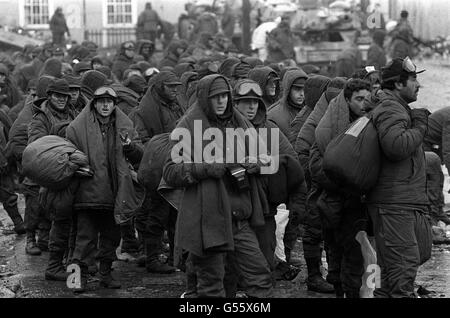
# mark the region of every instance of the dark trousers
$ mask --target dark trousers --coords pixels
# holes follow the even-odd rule
[[[188,275],[196,275],[197,287],[197,297],[225,297],[227,293],[224,285],[226,268],[234,268],[239,272],[235,273],[240,280],[240,284],[249,296],[254,297],[271,297],[273,289],[270,270],[266,260],[259,247],[256,235],[249,225],[247,221],[233,222],[233,231],[235,248],[233,252],[225,253],[217,252],[207,253],[203,256],[189,255],[188,263],[193,272]],[[229,279],[226,284],[233,284],[233,280]],[[232,263],[227,264],[227,260]]]
[[[142,205],[138,210],[136,214],[136,227],[139,233],[143,235],[144,240],[148,243],[156,245],[161,245],[161,241],[165,230],[167,231],[172,254],[174,243],[175,228],[177,217],[177,211],[163,198],[157,193],[152,193],[146,192],[145,199]]]
[[[17,203],[18,197],[15,191],[15,186],[13,177],[9,174],[5,174],[0,176],[0,201],[3,205],[4,208],[8,214],[16,225],[17,219],[22,219],[18,211],[18,207]]]
[[[316,205],[316,202],[320,194],[320,191],[316,189],[312,189],[309,193],[307,199],[307,212],[304,223],[304,231],[302,239],[303,243],[303,247],[304,255],[305,259],[321,259],[323,240],[323,234],[321,214]]]
[[[92,259],[92,251],[96,248],[98,242],[98,249],[97,258],[101,264],[103,263],[108,264],[112,263],[116,258],[115,252],[120,243],[120,227],[115,223],[113,211],[101,210],[82,210],[76,211],[78,219],[76,243],[73,258],[74,262],[82,265],[82,268],[86,268]]]
[[[444,213],[443,206],[444,208],[444,197],[443,193],[444,177],[441,166],[441,161],[439,157],[436,153],[432,152],[425,152],[426,163],[427,185],[427,190],[428,198],[430,202],[430,215],[433,220],[438,220]]]
[[[69,249],[69,245],[74,246],[74,242],[76,233],[76,227],[73,226],[74,215],[73,208],[73,202],[74,196],[78,188],[78,182],[74,182],[65,189],[58,191],[53,191],[48,189],[44,189],[41,194],[41,204],[46,210],[50,211],[50,216],[52,223],[49,238],[49,248],[50,252],[65,254]]]
[[[414,209],[410,207],[394,206],[383,205],[384,207],[369,205],[369,213],[373,223],[376,244],[377,262],[381,270],[381,287],[376,289],[374,293],[375,297],[393,297],[391,298],[415,297],[414,292],[414,283],[419,266],[424,263],[431,257],[432,241],[432,236],[430,224],[426,214],[422,208]]]
[[[157,30],[153,30],[155,31],[142,31],[142,35],[143,39],[148,40],[149,40],[155,43],[155,41],[157,37]]]
[[[65,39],[65,35],[64,37],[65,32],[52,32],[52,36],[53,44],[57,45],[59,46],[64,45]]]
[[[271,271],[275,270],[275,263],[274,256],[276,245],[276,223],[274,215],[269,217],[265,217],[265,225],[261,227],[255,229],[255,231],[261,251],[265,257]]]
[[[48,231],[51,226],[51,222],[49,216],[40,204],[39,195],[40,186],[36,185],[31,185],[23,184],[23,193],[25,197],[25,210],[24,217],[25,227],[28,233],[33,233],[39,229],[43,231]]]
[[[338,227],[334,229],[324,228],[324,239],[328,247],[328,275],[327,280],[335,284],[341,284],[343,291],[347,293],[358,294],[362,283],[362,276],[365,271],[364,266],[364,261],[359,242],[355,240],[356,234],[360,231],[366,231],[367,225],[367,214],[365,206],[361,204],[344,210],[342,214],[342,218]]]

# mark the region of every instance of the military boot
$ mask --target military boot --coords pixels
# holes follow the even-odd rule
[[[25,250],[27,255],[37,256],[42,254],[40,253],[42,253],[40,249],[36,244],[35,233],[34,231],[30,231],[28,232],[27,233],[27,240]]]
[[[113,289],[120,289],[121,287],[121,283],[116,280],[112,277],[111,273],[112,269],[112,263],[110,262],[100,262],[99,268],[100,280],[100,286],[104,288]]]
[[[15,207],[6,207],[5,209],[10,217],[14,224],[14,231],[19,235],[27,234],[26,233],[26,232],[22,217],[19,212],[17,206],[13,206]]]
[[[71,290],[76,294],[85,292],[87,288],[88,281],[88,277],[87,266],[83,265],[80,265],[80,275],[79,279],[81,279],[77,282],[72,282],[75,283],[74,286],[71,286]]]
[[[127,253],[131,254],[138,253],[139,249],[139,243],[136,237],[134,227],[130,224],[127,223],[120,226],[121,236],[122,238],[121,253]]]
[[[159,258],[159,244],[156,244],[152,243],[150,244],[146,244],[145,248],[146,256],[146,268],[147,272],[152,273],[168,274],[176,272],[176,268],[160,261]]]
[[[49,230],[45,229],[39,229],[38,232],[38,237],[37,244],[41,251],[47,251],[50,249],[48,248],[49,242]]]
[[[59,252],[51,251],[49,254],[49,260],[47,268],[45,272],[45,278],[46,280],[57,281],[67,281],[67,279],[69,275],[66,271],[64,266],[63,265],[64,252]]]
[[[321,293],[334,293],[334,287],[323,278],[320,271],[320,259],[314,258],[306,258],[306,262],[308,271],[308,277],[306,281],[308,290]]]

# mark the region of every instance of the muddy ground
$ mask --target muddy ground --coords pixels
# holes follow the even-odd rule
[[[162,275],[150,274],[133,262],[115,261],[114,266],[114,274],[122,284],[122,290],[106,290],[98,288],[98,281],[94,278],[89,285],[89,291],[81,295],[76,296],[66,287],[65,283],[44,281],[44,273],[49,252],[45,252],[40,256],[30,256],[25,254],[25,236],[17,236],[12,230],[12,223],[5,211],[1,208],[0,213],[0,297],[37,298],[76,297],[84,298],[89,297],[167,298],[177,298],[184,292],[184,274],[180,272],[172,275]],[[422,86],[416,106],[426,107],[431,111],[450,105],[450,61],[435,59],[417,62],[419,69],[424,68],[428,71],[418,76]],[[432,292],[428,297],[437,298],[450,297],[450,245],[438,245],[433,247],[432,258],[420,268],[417,279],[417,287],[421,286]],[[275,291],[275,298],[300,298],[333,297],[333,295],[325,295],[307,291],[305,282],[306,276],[306,265],[302,264],[300,273],[292,282],[279,281]],[[300,239],[293,254],[303,260]],[[22,215],[24,208],[24,198],[20,196],[19,208]],[[445,186],[447,191],[449,187],[449,179],[447,175]],[[450,203],[450,199],[446,192],[446,203]]]

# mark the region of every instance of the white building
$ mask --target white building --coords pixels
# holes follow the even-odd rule
[[[7,0],[0,0],[0,24],[12,27],[19,26],[33,30],[49,30],[48,22],[57,7],[62,7],[73,39],[81,43],[85,36],[103,46],[116,45],[120,42],[134,38],[134,30],[139,14],[144,10],[146,2],[151,2],[153,8],[160,15],[161,19],[176,23],[180,14],[184,12],[184,7],[187,0],[19,0],[15,1]]]

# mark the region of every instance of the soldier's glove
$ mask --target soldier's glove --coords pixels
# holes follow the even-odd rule
[[[94,175],[94,173],[92,169],[89,168],[91,167],[80,167],[75,173],[76,176],[83,177],[93,177]]]
[[[270,160],[271,160],[269,156],[266,156],[260,155],[257,159],[253,157],[248,157],[244,158],[243,162],[241,162],[241,166],[245,168],[247,173],[250,174],[260,174],[261,170],[262,167],[269,166],[270,164]]]

